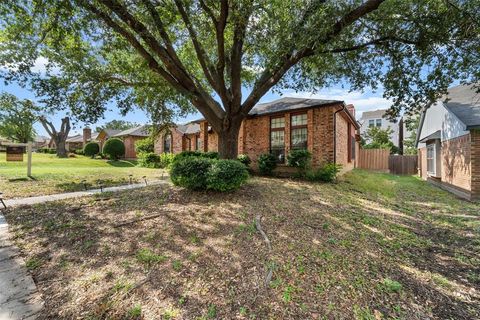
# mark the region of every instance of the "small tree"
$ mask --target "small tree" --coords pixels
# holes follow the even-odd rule
[[[55,143],[56,147],[56,151],[57,157],[62,158],[67,157],[66,144],[66,140],[71,129],[69,116],[62,119],[62,123],[59,131],[56,130],[52,122],[48,121],[45,116],[41,116],[39,119],[41,123],[49,135]]]
[[[404,140],[404,154],[409,155],[416,155],[417,153],[417,149],[415,144],[417,135],[417,130],[419,126],[420,117],[416,116],[408,119],[405,121],[406,129],[410,134],[410,136]]]
[[[153,153],[154,151],[154,141],[152,137],[147,137],[147,138],[140,140],[136,141],[135,144],[135,148],[137,153]]]
[[[89,156],[92,158],[94,158],[96,154],[98,154],[100,150],[99,144],[95,142],[90,142],[86,144],[83,151],[85,156]]]
[[[103,151],[104,154],[108,155],[111,160],[117,160],[121,157],[125,155],[125,146],[122,140],[121,140],[117,138],[113,138],[107,140],[104,146]]]
[[[37,118],[36,113],[39,109],[29,100],[20,100],[14,95],[6,93],[2,93],[0,96],[0,135],[10,140],[22,143],[25,143],[34,139],[35,132],[33,125]]]
[[[397,153],[398,149],[393,143],[390,139],[390,137],[393,132],[392,128],[383,129],[373,126],[375,127],[370,127],[367,131],[365,135],[365,139],[363,142],[363,149],[386,149],[390,150],[390,153]]]

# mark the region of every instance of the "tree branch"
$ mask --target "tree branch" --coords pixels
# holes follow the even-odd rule
[[[207,80],[214,89],[218,92],[217,84],[215,82],[212,75],[216,72],[210,68],[211,64],[207,55],[204,49],[198,40],[197,34],[193,27],[191,22],[180,0],[174,0],[175,3],[178,9],[184,23],[188,31],[195,50],[198,61],[199,61]]]
[[[326,44],[342,32],[345,28],[372,11],[377,10],[381,3],[386,0],[369,0],[346,14],[332,26],[330,31],[320,39],[311,43],[307,46],[297,51],[293,50],[292,52],[285,55],[273,69],[266,69],[255,84],[254,88],[243,104],[242,107],[242,113],[247,114],[252,109],[262,96],[276,84],[290,68],[304,58],[315,54],[315,48],[316,44]]]

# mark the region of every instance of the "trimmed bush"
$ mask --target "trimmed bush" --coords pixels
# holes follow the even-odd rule
[[[245,154],[240,154],[239,156],[238,154],[237,160],[244,164],[247,168],[250,166],[251,162],[251,160],[249,156]]]
[[[138,162],[141,167],[152,168],[159,168],[160,166],[160,157],[159,155],[152,152],[148,152],[150,153],[140,153],[139,155]]]
[[[177,161],[183,159],[187,157],[200,157],[210,159],[219,159],[219,157],[218,152],[209,152],[191,151],[183,151],[175,155],[175,161]]]
[[[136,141],[135,144],[135,149],[137,153],[153,153],[154,151],[154,141],[151,137],[147,137],[147,138],[140,140]]]
[[[276,158],[273,154],[267,153],[269,154],[263,154],[259,156],[258,160],[258,164],[259,172],[264,175],[272,175],[274,169],[277,167],[277,163]]]
[[[245,183],[249,176],[247,169],[241,162],[234,160],[217,160],[213,161],[207,175],[207,188],[212,190],[224,192],[228,191],[232,191],[238,189],[241,185]]]
[[[74,153],[78,155],[84,155],[84,153],[83,149],[77,149],[73,151],[75,152]]]
[[[207,175],[210,168],[213,160],[205,158],[199,157],[188,157],[188,156],[181,159],[176,159],[172,164],[170,172],[170,177],[174,185],[184,187],[189,189],[198,190],[207,189]]]
[[[291,150],[287,157],[287,165],[289,166],[298,168],[298,172],[300,176],[304,176],[306,172],[310,165],[311,156],[312,156],[310,152],[307,150]]]
[[[125,146],[122,140],[121,140],[117,138],[111,138],[106,141],[103,149],[103,153],[107,155],[111,160],[117,160],[125,154]]]
[[[159,167],[162,168],[170,168],[171,165],[175,159],[175,155],[171,153],[163,153],[159,156],[160,158]]]
[[[326,164],[322,167],[314,171],[308,171],[306,174],[306,179],[311,181],[315,181],[332,182],[336,180],[338,174],[341,170],[342,166],[338,164],[331,163],[327,163],[329,164]]]
[[[90,142],[86,144],[83,150],[84,155],[89,156],[92,158],[94,158],[96,154],[98,154],[100,150],[99,144],[95,142]]]

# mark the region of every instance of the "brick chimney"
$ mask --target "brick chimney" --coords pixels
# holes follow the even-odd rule
[[[83,146],[85,146],[91,139],[91,129],[87,127],[86,126],[83,130]]]
[[[354,119],[355,117],[355,108],[353,104],[348,104],[346,107],[353,117]]]

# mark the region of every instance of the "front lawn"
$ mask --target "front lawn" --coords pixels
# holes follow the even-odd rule
[[[51,154],[32,153],[32,179],[26,177],[27,167],[27,155],[24,156],[24,162],[6,162],[5,157],[5,153],[0,153],[0,192],[3,192],[6,198],[24,197],[57,193],[83,190],[84,186],[81,180],[86,180],[88,187],[98,187],[99,182],[106,186],[110,186],[129,183],[129,176],[131,173],[133,181],[143,181],[142,177],[145,176],[151,180],[160,178],[165,171],[138,167],[135,161],[128,161],[124,160],[116,161],[111,161],[96,159],[78,155],[74,158],[67,158],[61,159]]]
[[[139,191],[110,194],[9,210],[6,214],[12,233],[45,300],[44,318],[123,319],[127,318],[164,319],[479,319],[480,313],[480,205],[460,200],[413,177],[399,177],[356,170],[346,175],[339,184],[318,184],[269,178],[254,178],[239,190],[229,194],[194,192],[167,186],[152,186]],[[258,220],[271,246],[255,226]]]

